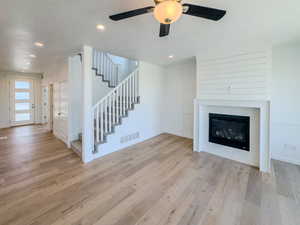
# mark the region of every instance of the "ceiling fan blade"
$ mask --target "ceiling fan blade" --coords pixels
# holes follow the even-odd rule
[[[144,14],[148,13],[153,11],[154,7],[153,6],[149,6],[149,7],[142,8],[134,10],[129,11],[114,15],[108,17],[111,19],[115,21],[117,21],[128,18]]]
[[[218,9],[206,7],[196,5],[188,4],[183,4],[183,6],[187,8],[187,11],[185,11],[182,13],[189,15],[200,17],[216,21],[220,20],[226,13],[226,12],[227,11]]]
[[[159,37],[163,37],[168,35],[170,30],[170,24],[160,24],[160,30]]]

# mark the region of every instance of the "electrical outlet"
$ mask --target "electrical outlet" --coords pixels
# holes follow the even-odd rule
[[[284,144],[284,149],[288,150],[292,150],[293,151],[297,150],[297,146],[296,145],[288,144]]]
[[[232,86],[233,85],[229,85],[227,88],[228,93],[231,94]]]

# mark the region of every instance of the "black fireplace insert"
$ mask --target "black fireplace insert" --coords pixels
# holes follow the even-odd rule
[[[250,117],[244,116],[229,115],[209,113],[209,142],[219,144],[226,146],[232,147],[247,151],[250,151]]]

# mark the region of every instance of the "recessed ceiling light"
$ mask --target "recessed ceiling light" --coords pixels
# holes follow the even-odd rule
[[[27,65],[28,65],[32,64],[29,62],[24,63]]]
[[[173,55],[169,55],[170,60],[171,59],[175,57]]]
[[[29,57],[34,58],[36,58],[36,55],[32,54],[30,54]]]
[[[99,24],[95,27],[99,30],[104,31],[105,30],[105,26],[101,24]]]
[[[34,44],[39,47],[43,47],[45,45],[43,43],[39,42],[35,42]]]

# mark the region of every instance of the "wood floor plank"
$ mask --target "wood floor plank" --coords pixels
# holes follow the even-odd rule
[[[262,188],[260,217],[260,224],[264,225],[283,225],[281,217],[279,201],[276,188],[276,183],[275,178],[274,167],[272,167],[272,173],[270,174],[264,174],[262,177]]]
[[[294,194],[292,189],[292,185],[290,181],[285,163],[278,161],[274,161],[274,169],[276,177],[276,181],[277,193],[288,198],[294,199]]]
[[[272,175],[261,174],[256,168],[206,153],[198,153],[192,152],[192,140],[168,134],[163,134],[115,153],[103,157],[88,164],[83,164],[77,156],[43,127],[39,125],[19,127],[7,129],[0,129],[0,136],[6,136],[7,140],[0,140],[0,225],[300,225],[300,167],[277,161],[272,161]]]

